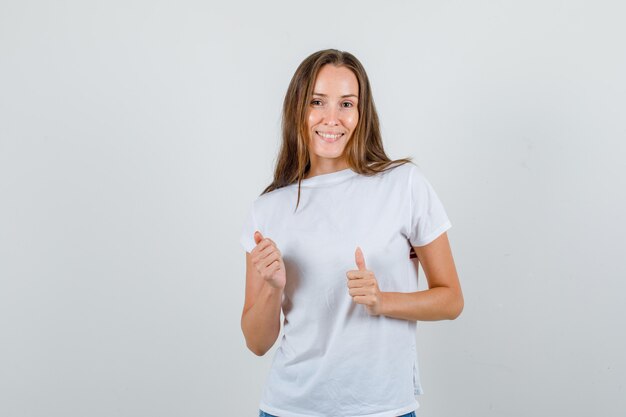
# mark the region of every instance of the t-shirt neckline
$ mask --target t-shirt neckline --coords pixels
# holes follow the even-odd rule
[[[313,187],[325,185],[334,184],[350,178],[358,174],[350,168],[346,168],[341,170],[325,174],[318,175],[305,179],[301,180],[301,186]]]

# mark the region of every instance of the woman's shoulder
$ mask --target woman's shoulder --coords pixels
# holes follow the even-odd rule
[[[399,186],[407,186],[411,188],[419,188],[427,185],[429,182],[422,168],[413,161],[400,163],[378,174],[383,181],[388,183],[392,183]]]
[[[253,201],[253,205],[256,209],[271,208],[284,203],[290,200],[293,194],[293,190],[290,190],[291,186],[285,186],[268,191],[261,194]]]
[[[407,173],[408,173],[416,167],[415,163],[411,162],[413,161],[409,161],[407,162],[403,162],[399,163],[392,168],[392,170],[397,170],[397,172],[406,174]]]
[[[417,168],[413,162],[409,161],[410,162],[401,162],[396,164],[392,164],[387,168],[383,171],[379,173],[379,175],[388,176],[393,179],[408,178],[411,174],[413,170]]]
[[[409,178],[409,179],[414,181],[417,180],[425,179],[425,173],[421,167],[415,163],[411,161],[404,163],[400,164],[391,169],[395,171],[398,176],[404,176]]]

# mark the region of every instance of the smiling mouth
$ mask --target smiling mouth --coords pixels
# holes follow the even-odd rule
[[[336,141],[344,135],[344,133],[335,134],[323,133],[325,132],[316,131],[316,134],[321,137],[324,141],[329,142],[331,143]]]

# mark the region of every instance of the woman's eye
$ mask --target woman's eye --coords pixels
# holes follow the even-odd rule
[[[312,99],[311,104],[316,105],[319,103],[320,105],[321,103],[321,101],[319,100],[313,100]]]
[[[353,107],[353,104],[350,102],[344,102],[343,104],[348,106],[344,106],[346,107]]]

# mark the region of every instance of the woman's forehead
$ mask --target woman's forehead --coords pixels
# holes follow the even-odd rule
[[[320,70],[317,75],[314,85],[314,89],[313,93],[322,96],[333,96],[340,97],[345,96],[358,95],[358,90],[359,88],[358,81],[354,73],[349,69],[345,67],[338,67],[331,65],[325,65]]]

